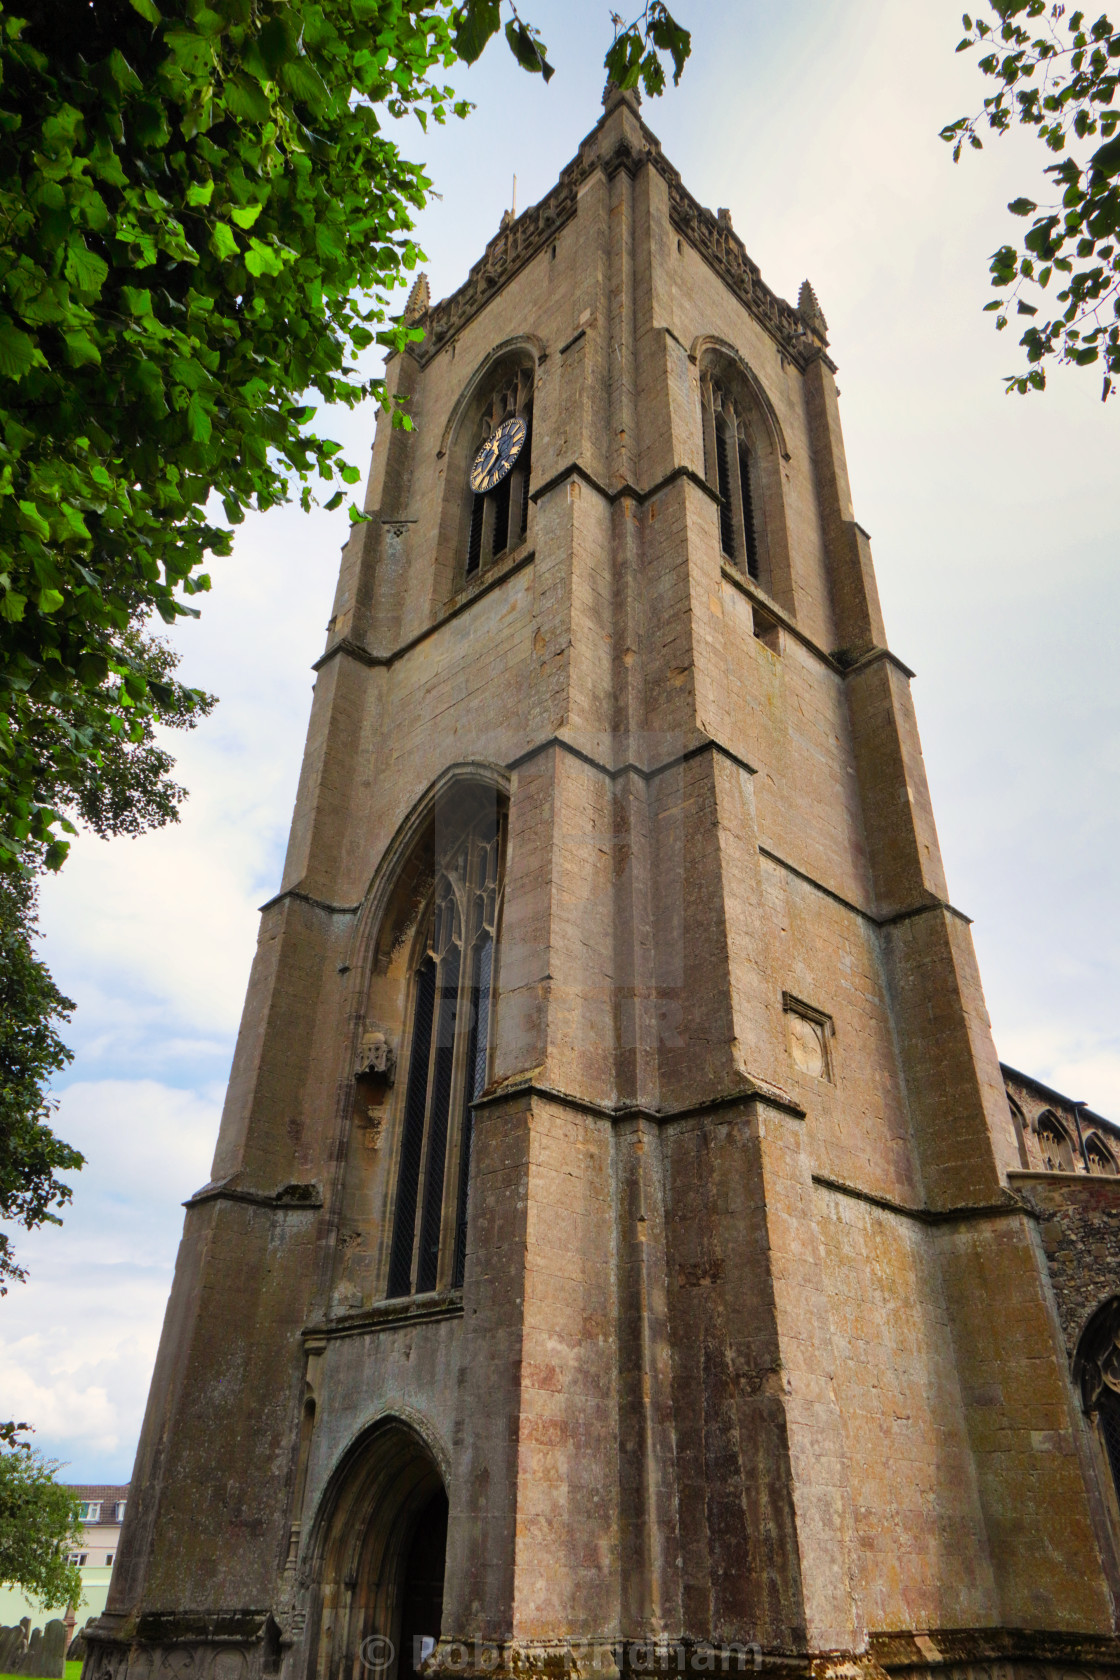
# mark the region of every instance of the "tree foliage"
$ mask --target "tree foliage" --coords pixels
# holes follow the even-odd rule
[[[388,320],[389,291],[417,261],[411,222],[431,183],[384,132],[384,115],[444,119],[467,107],[429,77],[433,68],[476,58],[501,24],[500,0],[106,0],[0,1],[0,788],[0,866],[31,843],[56,867],[66,848],[61,775],[44,785],[35,729],[45,706],[60,756],[77,782],[122,736],[138,742],[148,721],[182,717],[201,702],[154,672],[138,635],[153,612],[173,623],[207,587],[206,553],[226,554],[246,507],[265,509],[285,500],[294,481],[306,508],[318,482],[336,507],[360,474],[314,426],[308,391],[349,407],[385,388],[358,371],[354,359],[376,340],[400,344],[416,331]],[[622,82],[664,86],[658,52],[669,51],[679,78],[689,38],[655,0],[611,47]],[[541,37],[513,8],[504,32],[519,64],[551,76]]]
[[[328,401],[351,405],[382,388],[350,365],[385,319],[385,290],[415,259],[409,213],[422,203],[427,178],[382,134],[380,108],[445,117],[446,101],[426,72],[453,51],[444,11],[395,0],[95,0],[51,0],[0,14],[0,217],[0,553],[0,813],[9,857],[36,843],[59,862],[62,812],[28,735],[29,712],[48,706],[60,740],[77,762],[96,762],[121,734],[136,741],[146,722],[191,711],[191,693],[153,673],[140,632],[152,612],[171,623],[207,585],[205,553],[224,553],[247,505],[266,508],[286,499],[293,476],[308,506],[313,478],[346,486],[359,476],[314,429],[303,395],[312,386]],[[227,521],[212,518],[210,497],[220,497]]]
[[[665,89],[665,58],[672,60],[674,86],[678,83],[691,49],[691,33],[676,22],[662,0],[646,0],[641,12],[628,25],[618,12],[608,14],[614,27],[614,40],[603,61],[610,79],[622,89],[634,88],[640,80],[649,96],[659,96]],[[454,9],[453,41],[456,54],[467,63],[474,63],[501,26],[501,0],[468,0]],[[554,73],[538,29],[521,18],[512,0],[507,0],[511,15],[505,26],[506,41],[520,66],[531,73],[541,73],[546,84]]]
[[[622,89],[637,87],[639,80],[650,97],[659,96],[665,89],[665,55],[672,61],[674,86],[679,84],[684,65],[691,52],[691,34],[672,17],[662,0],[648,0],[642,12],[627,26],[619,13],[610,14],[616,30],[615,39],[605,58],[605,65],[612,80]]]
[[[59,1037],[54,1022],[68,1019],[73,1003],[59,992],[44,964],[33,953],[31,942],[34,931],[34,887],[25,874],[0,874],[0,1217],[31,1229],[45,1222],[60,1223],[56,1209],[70,1200],[71,1190],[56,1174],[81,1168],[83,1156],[56,1137],[49,1124],[53,1106],[44,1094],[52,1076],[68,1063],[72,1056]],[[8,1280],[22,1281],[25,1273],[15,1260],[9,1236],[0,1231],[0,1294],[5,1293]]]
[[[18,1587],[39,1600],[45,1610],[79,1604],[83,1591],[79,1566],[68,1562],[68,1551],[78,1530],[79,1501],[54,1478],[60,1466],[15,1437],[21,1426],[0,1426],[0,1584]]]
[[[978,68],[996,84],[979,113],[948,125],[941,131],[959,161],[964,143],[980,150],[982,127],[1002,135],[1016,123],[1033,129],[1058,160],[1044,170],[1053,180],[1054,199],[1045,205],[1021,196],[1007,206],[1014,215],[1033,219],[1019,246],[1004,244],[991,258],[992,285],[1002,294],[987,305],[1001,331],[1008,326],[1011,307],[1029,322],[1020,341],[1027,355],[1027,371],[1007,378],[1008,389],[1023,393],[1043,389],[1048,359],[1081,366],[1103,363],[1102,401],[1108,398],[1120,368],[1120,106],[1113,105],[1120,75],[1120,33],[1104,13],[1091,22],[1087,13],[1043,0],[989,0],[996,20],[963,16],[966,33],[957,50],[983,49]]]

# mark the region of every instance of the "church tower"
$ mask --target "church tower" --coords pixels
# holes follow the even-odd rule
[[[1118,1511],[1105,1460],[1073,1387],[1035,1214],[1007,1179],[1021,1164],[965,917],[948,900],[905,666],[887,647],[866,533],[854,519],[824,317],[808,283],[795,309],[769,290],[730,223],[691,198],[629,94],[609,91],[602,117],[542,202],[504,224],[457,293],[432,307],[421,280],[406,313],[424,335],[387,368],[416,428],[378,423],[365,509],[347,547],[321,660],[282,889],[266,906],[210,1184],[191,1197],[108,1609],[92,1637],[87,1680],[391,1680],[492,1670],[734,1672],[877,1673],[1115,1672]]]

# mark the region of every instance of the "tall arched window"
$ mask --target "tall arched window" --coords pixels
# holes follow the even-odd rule
[[[793,617],[797,613],[786,515],[784,462],[790,459],[776,410],[762,383],[733,346],[714,339],[699,339],[693,347],[698,361],[704,468],[705,478],[717,498],[716,531],[723,563],[753,581]],[[755,603],[755,635],[776,653],[780,647],[777,622],[765,618],[764,608]]]
[[[391,1298],[462,1285],[464,1274],[473,1103],[486,1085],[494,972],[494,951],[501,892],[502,827],[490,814],[476,821],[447,851],[438,869],[412,975],[412,1021],[387,1294]]]
[[[1039,1148],[1045,1170],[1071,1172],[1075,1171],[1073,1148],[1068,1134],[1056,1116],[1048,1109],[1038,1116],[1036,1127]]]
[[[513,467],[494,488],[482,494],[472,493],[464,559],[464,572],[468,580],[501,554],[517,547],[527,534],[530,510],[529,494],[531,470],[533,374],[531,368],[519,367],[500,380],[485,403],[473,434],[468,435],[468,452],[471,459],[503,422],[517,415],[526,422],[527,434]]]
[[[718,491],[720,542],[723,556],[766,587],[768,579],[763,578],[764,535],[757,455],[751,441],[743,410],[724,383],[707,377],[702,384],[705,409],[705,445],[712,458],[707,461],[707,476]]]
[[[1112,1296],[1095,1311],[1080,1337],[1073,1364],[1074,1378],[1080,1388],[1083,1410],[1096,1423],[1099,1442],[1109,1469],[1116,1494],[1120,1501],[1120,1296]]]

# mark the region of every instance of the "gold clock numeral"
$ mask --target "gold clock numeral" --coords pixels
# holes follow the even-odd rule
[[[497,485],[511,469],[518,457],[527,435],[526,422],[519,416],[513,416],[503,422],[483,444],[477,453],[470,474],[471,488],[477,493],[486,493]]]

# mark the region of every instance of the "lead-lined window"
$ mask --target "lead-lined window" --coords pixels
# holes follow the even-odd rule
[[[394,1298],[462,1284],[465,1268],[473,1104],[485,1089],[489,1050],[496,928],[500,902],[501,827],[487,816],[460,839],[438,871],[412,980],[412,1020],[387,1295]]]
[[[763,562],[764,534],[760,529],[761,501],[758,491],[759,466],[742,409],[725,385],[708,377],[703,382],[705,450],[715,458],[708,463],[708,477],[719,494],[719,525],[721,550],[725,558],[768,588]]]

